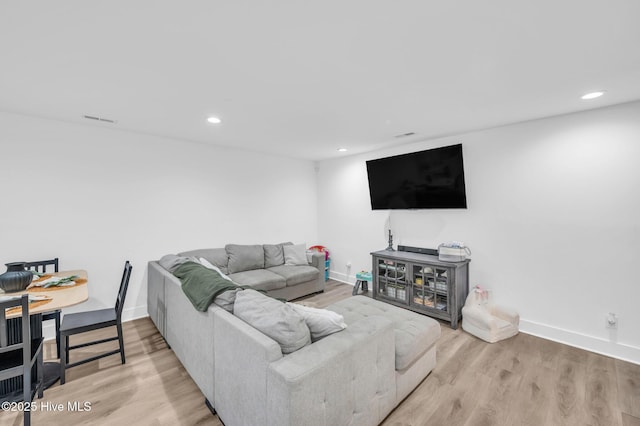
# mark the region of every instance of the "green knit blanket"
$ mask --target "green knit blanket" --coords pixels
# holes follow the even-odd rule
[[[192,303],[196,310],[205,312],[217,296],[225,291],[237,289],[242,287],[224,278],[217,272],[197,263],[188,261],[177,267],[173,274],[182,282],[182,289],[187,297]]]

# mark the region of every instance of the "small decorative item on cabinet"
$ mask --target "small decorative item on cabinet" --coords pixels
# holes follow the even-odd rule
[[[387,288],[387,296],[393,298],[397,297],[396,296],[396,288],[393,286],[389,285]]]
[[[415,296],[413,300],[414,303],[420,305],[429,307],[433,307],[434,306],[433,299],[431,296],[423,298],[419,296]]]

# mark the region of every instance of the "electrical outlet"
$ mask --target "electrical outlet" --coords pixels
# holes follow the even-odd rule
[[[615,313],[608,313],[606,317],[606,328],[613,329],[617,329],[618,323],[618,319]]]

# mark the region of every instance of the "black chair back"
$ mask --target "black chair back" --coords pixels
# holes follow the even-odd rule
[[[0,302],[0,354],[8,352],[17,349],[26,342],[27,346],[31,344],[31,329],[29,319],[29,295],[24,294],[19,298],[11,299]],[[17,306],[22,306],[22,342],[17,344],[8,344],[7,321],[6,310]],[[30,351],[23,351],[25,354],[25,359],[27,365],[29,363]]]
[[[43,338],[32,339],[31,328],[31,322],[29,316],[29,296],[25,293],[19,298],[11,298],[0,302],[0,380],[14,380],[22,378],[22,400],[27,408],[32,401],[35,395],[42,399],[43,393],[43,375],[44,367],[42,351]],[[17,324],[15,319],[7,320],[6,309],[21,306],[21,324]],[[25,426],[31,426],[31,410],[25,409],[23,413],[23,422]],[[21,328],[22,330],[19,343],[15,343],[16,339],[16,332]],[[11,338],[6,332],[10,329]],[[33,367],[37,361],[37,367]]]
[[[132,270],[132,266],[129,261],[126,261],[116,301],[115,307],[117,314],[118,320],[121,316],[124,304],[130,278]]]
[[[30,366],[31,353],[30,349],[31,341],[31,335],[28,306],[29,302],[28,295],[25,294],[21,297],[0,302],[0,354],[2,354],[22,348],[23,360],[23,365]],[[20,343],[9,344],[8,339],[6,309],[21,306],[22,312],[22,339]],[[0,370],[0,378],[5,379],[14,376],[4,376]]]
[[[55,259],[38,261],[29,262],[25,262],[25,268],[28,270],[33,270],[40,273],[47,273],[47,266],[54,266],[54,272],[59,272],[59,263],[58,258],[53,258]]]

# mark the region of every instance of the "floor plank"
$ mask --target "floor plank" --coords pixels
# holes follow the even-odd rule
[[[640,418],[624,413],[622,415],[622,422],[623,426],[640,426]]]
[[[522,333],[503,342],[488,344],[458,329],[454,330],[441,321],[442,336],[437,345],[437,364],[434,370],[383,422],[384,426],[461,425],[607,425],[640,426],[640,366],[606,357]],[[65,386],[55,385],[46,391],[44,399],[35,402],[61,403],[66,407],[63,412],[39,411],[32,414],[33,424],[62,425],[221,425],[220,420],[206,408],[202,394],[147,317],[124,324],[127,364],[121,365],[117,355],[69,369]],[[302,299],[319,308],[351,296],[352,287],[335,281],[329,281],[325,292]],[[22,425],[21,413],[0,412],[0,425]],[[66,408],[68,402],[91,403],[91,411],[69,412]],[[80,356],[89,356],[116,343],[112,342],[96,347],[85,348],[76,352]],[[52,341],[45,344],[45,358],[51,358],[56,350]],[[91,332],[85,340],[109,337],[104,331]]]
[[[632,364],[618,360],[615,360],[616,377],[618,388],[618,402],[622,411],[623,412],[633,417],[640,418],[640,369],[637,368]]]

